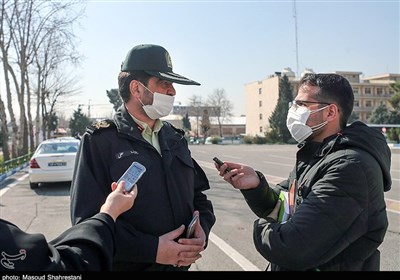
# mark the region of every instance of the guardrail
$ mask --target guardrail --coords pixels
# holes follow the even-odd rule
[[[33,153],[29,153],[27,154],[7,161],[1,162],[0,163],[0,175],[2,175],[14,169],[24,165],[25,164],[29,161]]]
[[[7,177],[11,175],[25,167],[28,166],[29,161],[33,153],[31,153],[12,159],[6,161],[0,162],[0,182],[4,180]]]

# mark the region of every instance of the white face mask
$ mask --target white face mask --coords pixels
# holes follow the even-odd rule
[[[328,107],[329,105],[312,111],[307,108],[303,106],[293,106],[289,109],[286,123],[289,130],[293,138],[299,143],[307,139],[312,133],[312,132],[317,130],[323,127],[327,124],[327,121],[323,122],[320,124],[310,127],[306,125],[306,123],[310,115],[314,113],[324,109]]]
[[[155,120],[168,115],[172,111],[174,100],[174,96],[170,96],[170,95],[153,92],[147,88],[147,87],[142,84],[142,86],[146,88],[147,90],[153,94],[153,104],[149,105],[144,105],[142,101],[139,99],[140,102],[143,106],[143,108],[146,113],[151,119]]]

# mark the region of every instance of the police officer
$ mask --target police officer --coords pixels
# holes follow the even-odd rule
[[[133,47],[128,53],[118,76],[119,90],[123,103],[111,120],[104,120],[89,127],[83,136],[78,154],[71,192],[71,216],[73,225],[79,223],[93,214],[109,191],[105,186],[111,182],[116,181],[134,161],[141,163],[147,170],[137,184],[141,194],[138,198],[133,209],[123,214],[117,222],[117,249],[113,264],[113,270],[188,270],[191,264],[201,257],[201,253],[207,246],[208,236],[215,221],[212,205],[204,192],[209,188],[209,182],[204,172],[191,156],[183,131],[160,119],[171,112],[176,92],[173,83],[188,85],[201,85],[196,82],[173,72],[171,57],[165,48],[157,45],[144,44]],[[185,231],[193,216],[199,216],[195,226],[193,238],[185,238]]]

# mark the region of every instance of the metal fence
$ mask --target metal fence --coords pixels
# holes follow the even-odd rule
[[[33,153],[31,153],[24,155],[7,161],[1,162],[0,163],[0,175],[2,175],[20,166],[21,166],[29,161]]]

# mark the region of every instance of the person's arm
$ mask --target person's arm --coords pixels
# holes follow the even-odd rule
[[[246,189],[240,190],[250,208],[257,216],[262,218],[266,218],[274,208],[278,200],[279,196],[279,192],[274,191],[269,185],[264,176],[261,172],[257,171],[256,172],[260,180],[259,184],[256,188],[250,189]]]
[[[77,225],[73,226],[65,231],[52,241],[48,242],[43,234],[29,234],[21,230],[16,226],[4,220],[0,220],[0,242],[1,260],[0,271],[79,271],[110,270],[114,251],[115,219],[123,212],[131,208],[137,193],[137,188],[130,193],[124,193],[122,182],[117,188],[114,182],[112,188],[116,190],[110,194],[99,213]]]
[[[134,199],[136,198],[138,189],[136,183],[133,188],[128,194],[125,190],[124,185],[125,187],[125,182],[121,181],[117,186],[117,182],[113,182],[111,186],[112,192],[108,195],[106,200],[104,204],[100,207],[100,213],[105,213],[112,217],[115,222],[119,215],[128,210],[133,206]],[[126,200],[131,197],[132,201]]]
[[[131,208],[137,195],[137,186],[129,193],[124,192],[124,181],[117,185],[114,181],[111,186],[112,192],[107,196],[106,200],[100,209],[100,213],[72,227],[50,242],[49,246],[53,247],[57,252],[63,270],[109,270],[111,269],[115,248],[115,222],[119,215]]]
[[[255,171],[252,167],[239,163],[225,162],[222,164],[214,164],[220,175],[225,181],[229,183],[235,188],[240,190],[252,211],[259,217],[266,217],[274,208],[279,197],[279,188],[275,191],[269,186],[264,175],[259,171]]]

